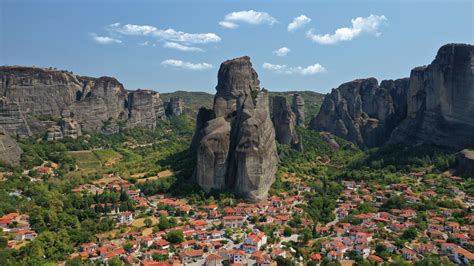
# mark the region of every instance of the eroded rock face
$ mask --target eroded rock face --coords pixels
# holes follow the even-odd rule
[[[407,109],[406,117],[393,133],[391,143],[402,143],[414,145],[424,143],[434,144],[455,149],[462,149],[466,147],[474,147],[474,46],[465,44],[449,44],[440,48],[435,59],[430,65],[413,69],[410,76],[410,81],[406,99]]]
[[[433,144],[459,150],[466,147],[474,147],[474,87],[473,80],[474,58],[474,46],[465,44],[449,44],[440,48],[435,59],[430,65],[413,69],[409,79],[382,81],[379,86],[374,78],[353,81],[342,85],[326,96],[320,111],[316,117],[312,119],[311,128],[320,131],[327,131],[355,143],[360,147],[364,148],[378,146],[388,143],[402,143],[410,145],[425,144]]]
[[[108,77],[94,78],[78,76],[66,71],[29,67],[0,67],[0,122],[0,126],[11,135],[23,137],[35,134],[47,134],[60,138],[58,132],[50,134],[58,129],[52,127],[51,122],[56,121],[55,126],[59,126],[61,133],[64,137],[78,137],[84,132],[116,133],[120,126],[131,127],[154,128],[157,122],[165,117],[163,104],[158,93],[148,90],[126,91],[121,83],[114,78]]]
[[[458,153],[458,164],[456,173],[462,175],[466,177],[474,177],[474,150],[464,149]]]
[[[174,97],[171,97],[169,102],[167,106],[167,115],[170,116],[180,116],[184,111],[184,100],[182,97],[176,96],[172,96]]]
[[[383,81],[380,86],[375,78],[357,80],[343,84],[326,96],[324,100],[320,111],[317,116],[312,119],[310,127],[318,131],[327,131],[339,137],[349,140],[353,142],[362,148],[367,148],[382,145],[389,139],[391,131],[399,124],[406,114],[406,110],[403,104],[394,104],[394,99],[404,98],[408,87],[408,79],[404,79]]]
[[[144,128],[148,128],[152,129],[156,127],[157,123],[161,120],[166,119],[163,104],[161,99],[159,93],[149,90],[136,90],[128,93],[128,117],[127,126],[132,128],[137,127]]]
[[[296,118],[296,125],[299,126],[304,126],[305,118],[304,104],[304,100],[302,96],[300,94],[296,93],[293,95],[292,109],[295,114]]]
[[[276,140],[281,144],[286,145],[294,149],[298,150],[302,150],[302,146],[301,144],[295,128],[296,124],[296,115],[292,111],[285,97],[281,96],[275,96],[273,102],[273,118],[272,118],[275,129]]]
[[[19,165],[21,157],[21,155],[23,152],[21,148],[18,145],[15,140],[10,137],[7,132],[6,132],[2,129],[0,129],[0,161],[14,166]]]
[[[197,163],[195,173],[195,177],[199,185],[208,192],[212,189],[227,189],[233,191],[237,194],[251,200],[261,200],[266,197],[269,189],[274,180],[278,160],[275,139],[275,131],[269,114],[268,91],[260,90],[258,76],[253,68],[249,57],[241,57],[221,63],[218,75],[218,84],[216,88],[217,92],[215,96],[213,110],[208,110],[201,108],[198,115],[196,133],[193,139],[192,149],[194,146],[197,151]]]

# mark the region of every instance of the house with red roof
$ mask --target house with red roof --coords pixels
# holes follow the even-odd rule
[[[253,253],[256,251],[260,250],[261,247],[267,243],[267,236],[262,232],[258,233],[253,233],[248,235],[243,244],[243,250],[247,253]]]
[[[208,266],[221,266],[223,261],[223,259],[220,255],[216,254],[210,254],[210,255],[206,257],[205,261],[205,265]]]

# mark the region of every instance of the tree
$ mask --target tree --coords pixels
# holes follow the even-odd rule
[[[146,218],[144,221],[145,226],[149,228],[150,227],[151,227],[153,222],[152,221],[150,218]]]
[[[166,238],[169,242],[174,244],[178,244],[184,241],[185,240],[184,237],[182,230],[172,230],[167,234]]]
[[[108,265],[111,266],[120,266],[124,264],[121,262],[119,258],[115,257],[113,258],[108,261]]]
[[[4,237],[0,237],[0,248],[6,248],[8,243],[8,240]]]
[[[292,232],[292,231],[290,227],[285,227],[284,230],[283,234],[286,238],[287,237],[291,236]]]
[[[417,232],[416,227],[410,227],[404,231],[402,235],[402,239],[409,240],[409,241],[414,240],[417,236],[418,233]]]
[[[159,229],[161,230],[165,230],[170,228],[170,224],[169,221],[165,215],[161,215],[159,221]]]

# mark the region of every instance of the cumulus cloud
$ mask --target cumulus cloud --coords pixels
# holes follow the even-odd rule
[[[226,21],[221,21],[220,20],[219,25],[225,28],[232,29],[234,29],[238,27],[238,24],[232,22]]]
[[[224,20],[219,22],[219,26],[220,25],[225,28],[234,29],[238,27],[240,23],[244,23],[254,25],[258,25],[263,24],[272,25],[278,22],[277,20],[268,13],[264,12],[260,12],[253,10],[248,10],[246,11],[241,11],[228,13],[224,18]]]
[[[350,41],[364,33],[371,34],[371,35],[380,36],[379,28],[387,22],[387,18],[383,15],[381,16],[375,15],[371,15],[368,17],[358,17],[351,20],[352,24],[352,28],[345,27],[337,29],[334,34],[326,34],[322,35],[314,33],[314,29],[309,30],[307,33],[307,37],[311,39],[314,42],[321,44],[334,44],[345,41]]]
[[[165,67],[171,67],[177,69],[182,69],[198,71],[207,70],[212,68],[214,67],[210,64],[206,63],[194,63],[173,59],[169,59],[164,61],[163,62],[162,60],[161,65]]]
[[[197,43],[203,44],[206,43],[211,43],[220,42],[221,38],[217,34],[213,33],[188,33],[181,31],[177,31],[171,28],[167,29],[159,29],[153,26],[145,25],[140,25],[128,24],[122,25],[119,23],[115,23],[105,27],[109,31],[123,35],[146,36],[151,36],[156,37],[162,40],[174,42]]]
[[[319,64],[315,64],[304,67],[300,66],[292,67],[285,65],[281,65],[268,63],[264,63],[262,67],[267,70],[271,71],[278,74],[285,74],[290,75],[294,74],[305,75],[312,75],[326,72],[326,70],[323,66]]]
[[[283,48],[280,48],[272,52],[276,55],[282,57],[286,56],[291,50],[290,49],[286,47],[281,47]]]
[[[96,43],[103,44],[119,44],[123,42],[121,40],[106,36],[99,36],[95,34],[92,34],[93,39]]]
[[[149,46],[150,42],[149,44],[149,41],[145,41],[141,43],[138,43],[138,45],[143,46]]]
[[[198,47],[196,47],[188,46],[173,42],[166,42],[163,46],[163,47],[173,49],[182,51],[187,52],[203,52],[204,50]]]
[[[303,27],[311,21],[312,20],[308,17],[304,15],[300,15],[300,16],[294,18],[292,22],[290,24],[289,22],[288,28],[287,26],[289,32],[295,31],[295,30]]]

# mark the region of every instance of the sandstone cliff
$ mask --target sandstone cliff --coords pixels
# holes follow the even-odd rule
[[[390,142],[412,144],[428,143],[458,149],[474,146],[474,45],[460,44],[449,44],[440,48],[434,61],[426,67],[420,67],[412,70],[406,99],[407,109],[407,116],[393,132]]]
[[[357,80],[343,84],[326,96],[321,107],[320,111],[316,117],[311,120],[310,127],[318,131],[327,131],[332,133],[339,137],[352,141],[360,147],[364,148],[378,146],[385,143],[389,139],[391,131],[397,126],[404,117],[406,112],[403,105],[394,103],[394,99],[403,98],[406,93],[408,80],[406,79],[384,81],[379,85],[375,78]]]
[[[66,71],[31,67],[0,67],[0,127],[6,130],[9,134],[21,137],[31,136],[35,134],[46,134],[47,138],[54,139],[59,139],[63,137],[78,137],[84,132],[92,132],[113,133],[118,131],[120,126],[131,127],[154,128],[158,121],[165,118],[163,104],[157,92],[145,90],[126,91],[121,83],[114,78],[108,77],[92,78],[78,76]]]
[[[269,189],[274,180],[278,161],[275,139],[275,133],[269,113],[268,92],[260,89],[260,82],[257,74],[253,68],[249,57],[241,57],[221,63],[218,76],[217,92],[215,96],[213,110],[200,109],[197,121],[197,127],[192,146],[197,149],[197,163],[195,173],[196,182],[208,193],[211,189],[228,189],[243,197],[253,200],[261,200],[266,197]]]
[[[299,126],[304,126],[305,120],[305,116],[304,105],[305,105],[303,97],[300,94],[296,93],[293,95],[292,109],[295,114],[296,120],[296,125]]]
[[[296,125],[296,116],[291,109],[284,96],[275,96],[273,100],[273,116],[272,118],[275,129],[276,140],[281,144],[286,145],[294,149],[298,150],[302,150],[302,146],[299,138],[295,129]]]
[[[320,111],[312,120],[309,127],[318,131],[327,131],[353,142],[363,149],[382,145],[386,143],[402,143],[413,145],[425,143],[438,145],[456,149],[474,146],[474,108],[473,61],[474,46],[463,44],[449,44],[440,48],[435,60],[428,66],[416,68],[411,72],[410,78],[384,81],[379,84],[374,78],[357,80],[343,84],[326,96]]]
[[[11,138],[4,130],[0,130],[0,161],[8,164],[16,166],[20,163],[21,155],[23,152],[14,139]]]
[[[180,116],[184,111],[184,99],[181,97],[177,96],[173,96],[167,104],[166,112],[168,116]]]

